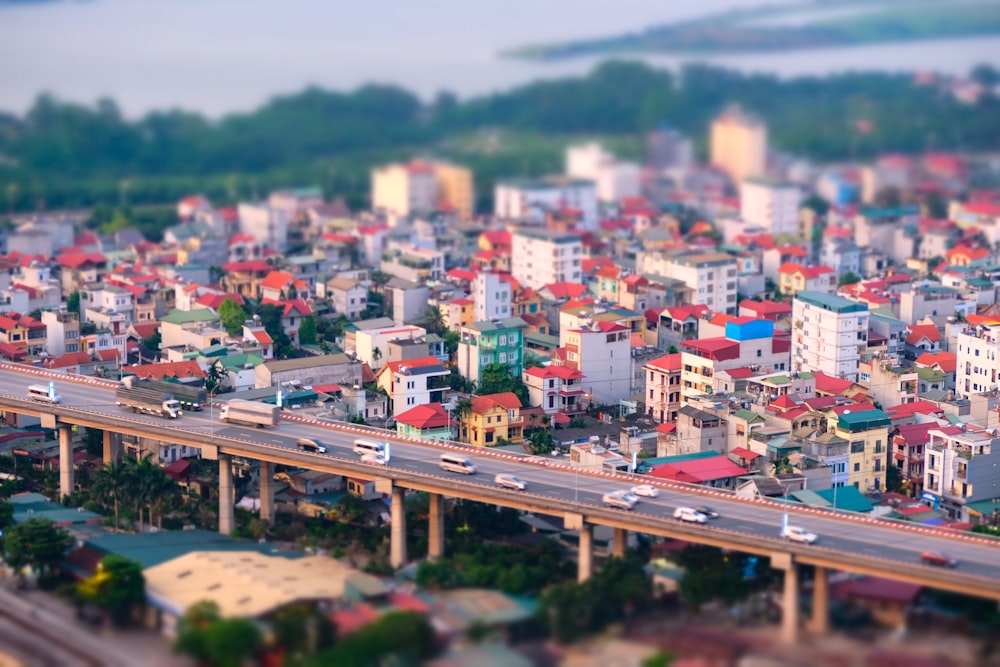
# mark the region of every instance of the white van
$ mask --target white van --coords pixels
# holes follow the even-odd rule
[[[354,442],[354,446],[353,450],[355,454],[362,456],[366,454],[376,454],[384,457],[385,451],[384,443],[376,442],[363,439],[356,439]]]
[[[49,385],[28,385],[28,394],[32,399],[57,404],[61,403],[61,396],[52,389],[51,394]]]
[[[440,466],[444,471],[455,472],[466,474],[476,474],[476,467],[467,456],[456,454],[441,454],[439,462]]]

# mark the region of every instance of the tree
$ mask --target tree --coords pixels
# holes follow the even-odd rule
[[[208,368],[206,372],[205,382],[206,390],[210,396],[214,396],[219,393],[228,377],[228,373],[220,362],[216,359]]]
[[[285,359],[295,351],[292,348],[290,340],[284,329],[282,322],[283,312],[282,308],[274,304],[269,303],[258,305],[256,312],[267,332],[274,342],[276,355]]]
[[[263,642],[259,627],[250,619],[238,617],[217,620],[206,628],[204,641],[210,663],[215,667],[241,667],[246,660],[258,654],[262,648]]]
[[[311,316],[303,318],[298,331],[299,341],[300,345],[315,345],[317,342],[317,327],[315,318]]]
[[[14,518],[14,508],[13,504],[5,500],[0,500],[0,531],[4,531],[14,523],[13,516]]]
[[[425,310],[422,322],[422,326],[430,333],[442,335],[447,331],[440,308],[434,306],[430,306]]]
[[[101,465],[95,472],[90,490],[92,499],[100,501],[111,499],[114,513],[114,531],[118,531],[120,527],[119,509],[121,500],[125,497],[129,483],[127,471],[124,464],[114,461]]]
[[[527,390],[520,377],[512,377],[510,368],[506,364],[496,363],[485,365],[480,373],[480,377],[477,386],[477,392],[481,395],[508,392],[512,392],[517,395],[522,404],[527,403]]]
[[[271,618],[271,625],[276,641],[285,651],[294,656],[312,655],[333,645],[337,630],[327,616],[314,608],[304,604],[292,604],[279,609]]]
[[[96,456],[103,456],[104,431],[95,428],[83,427],[83,440],[86,452]]]
[[[856,284],[862,280],[862,278],[856,274],[850,271],[849,271],[842,275],[838,283],[840,286],[851,285]]]
[[[211,656],[206,637],[208,628],[220,620],[219,608],[215,602],[207,600],[203,600],[191,606],[180,619],[178,626],[178,632],[174,647],[176,652],[185,654],[190,656],[205,665]]]
[[[141,604],[145,597],[145,583],[141,563],[119,555],[112,555],[106,557],[101,561],[95,574],[81,582],[77,588],[81,598],[107,613],[116,624],[124,624],[130,619],[136,606]]]
[[[894,465],[889,465],[886,469],[886,477],[885,484],[886,490],[890,492],[899,493],[904,490],[904,480],[901,471]]]
[[[149,350],[160,350],[161,342],[162,340],[160,331],[157,329],[151,334],[143,339],[143,347]]]
[[[249,318],[248,312],[232,298],[225,298],[219,305],[218,314],[226,331],[230,336],[234,336],[241,332],[244,325]]]
[[[547,429],[540,429],[533,432],[529,438],[529,442],[532,452],[536,454],[547,454],[553,450],[555,443],[553,434]]]
[[[78,290],[70,293],[66,298],[67,311],[73,313],[80,313],[80,294]]]
[[[3,544],[6,562],[14,568],[18,570],[29,564],[46,575],[62,558],[67,548],[73,544],[73,540],[67,531],[55,525],[51,520],[44,518],[33,518],[10,528],[6,531]]]

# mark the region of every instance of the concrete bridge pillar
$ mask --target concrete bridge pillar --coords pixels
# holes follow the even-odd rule
[[[274,473],[272,463],[265,461],[259,461],[260,509],[259,515],[260,519],[266,521],[269,526],[273,526],[274,522],[274,512],[273,477]]]
[[[226,535],[231,535],[234,529],[234,493],[233,480],[232,459],[230,455],[218,453],[219,465],[219,533]]]
[[[443,495],[432,493],[429,496],[429,519],[428,542],[428,558],[434,560],[444,557],[445,545],[444,514],[443,507]]]
[[[584,522],[579,529],[578,579],[581,583],[589,580],[593,573],[593,526]]]
[[[407,561],[406,528],[405,501],[405,489],[398,487],[393,487],[391,495],[391,530],[390,563],[393,568],[399,568],[405,565]]]
[[[58,433],[59,447],[60,475],[60,499],[73,493],[74,489],[74,466],[73,455],[72,434],[71,427],[67,425],[60,425],[57,429]]]
[[[782,642],[786,644],[795,644],[798,640],[799,610],[799,585],[798,566],[793,562],[785,570],[783,594],[782,614],[781,637]]]
[[[628,531],[622,528],[615,528],[613,536],[613,556],[619,558],[624,558],[626,554],[628,541]]]
[[[829,587],[828,572],[827,568],[816,566],[815,571],[812,605],[811,628],[814,633],[821,635],[829,634]]]
[[[121,448],[120,441],[115,441],[113,432],[107,431],[103,431],[103,463],[107,464],[120,461],[121,457]]]

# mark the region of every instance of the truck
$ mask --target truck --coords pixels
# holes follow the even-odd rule
[[[136,382],[136,377],[125,377],[116,392],[116,403],[120,406],[138,413],[150,414],[172,419],[176,419],[182,415],[182,408],[180,402],[175,399],[172,393],[142,386],[141,382]]]
[[[256,427],[273,426],[277,425],[280,418],[281,408],[276,405],[240,399],[233,399],[221,406],[219,418],[228,423],[237,423]]]
[[[172,394],[185,410],[201,411],[207,402],[207,394],[204,388],[182,383],[148,379],[133,379],[133,387],[149,389]]]

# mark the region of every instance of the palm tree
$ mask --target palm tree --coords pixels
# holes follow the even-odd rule
[[[372,357],[373,361],[377,363],[382,357],[382,353],[379,347],[376,347],[372,352]]]
[[[173,479],[166,474],[161,468],[155,468],[156,474],[150,474],[147,490],[149,495],[150,509],[150,524],[152,524],[154,509],[156,514],[157,528],[162,530],[162,520],[164,511],[172,507],[180,497],[180,489]]]
[[[123,464],[113,461],[100,466],[95,472],[90,492],[97,498],[109,498],[113,499],[114,515],[114,529],[116,533],[120,528],[119,511],[119,504],[126,492],[128,481],[128,472]]]
[[[157,477],[163,474],[162,470],[152,462],[151,455],[147,455],[128,466],[127,482],[128,496],[130,501],[136,506],[139,523],[139,532],[143,532],[143,509],[147,507],[151,525],[152,523],[152,507],[153,493],[157,483]]]

